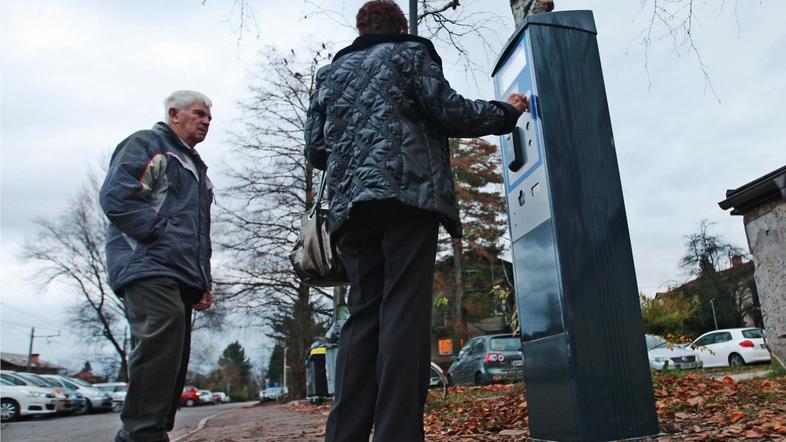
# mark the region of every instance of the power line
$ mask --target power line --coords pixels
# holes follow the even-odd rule
[[[29,329],[38,326],[28,324],[24,324],[12,321],[9,321],[4,319],[0,319],[0,323],[1,322],[8,325],[26,328]],[[38,327],[40,330],[56,332],[60,330],[52,328],[44,327]]]
[[[6,302],[0,301],[0,305],[4,307],[15,311],[22,314],[29,316],[35,316],[50,323],[60,323],[63,319],[58,320],[39,314],[41,313],[36,313],[30,312],[8,304]]]

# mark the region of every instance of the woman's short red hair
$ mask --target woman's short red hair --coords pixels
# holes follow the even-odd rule
[[[359,10],[356,17],[356,26],[360,35],[379,33],[386,33],[401,34],[407,32],[407,21],[400,7],[393,0],[375,0],[365,3]]]

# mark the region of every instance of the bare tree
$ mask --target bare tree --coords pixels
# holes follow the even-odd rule
[[[90,342],[98,344],[109,344],[119,360],[118,378],[125,379],[127,371],[126,359],[128,347],[126,336],[127,313],[123,301],[113,293],[108,283],[104,250],[107,222],[98,202],[99,181],[94,173],[90,173],[86,183],[71,200],[66,208],[53,219],[39,219],[35,221],[40,229],[35,238],[26,242],[23,254],[24,259],[38,264],[36,277],[46,286],[56,281],[69,285],[80,300],[71,312],[76,330]]]
[[[648,11],[649,18],[647,27],[639,35],[644,51],[644,66],[647,73],[650,89],[652,85],[652,80],[649,70],[649,52],[654,42],[662,40],[670,40],[675,52],[687,48],[693,56],[698,64],[704,78],[705,88],[710,90],[719,103],[720,99],[713,86],[708,68],[703,59],[695,39],[695,33],[698,23],[698,19],[696,15],[695,0],[641,0],[642,10]],[[722,10],[726,2],[724,1],[719,5]]]
[[[753,278],[753,266],[732,268],[733,257],[743,257],[745,254],[742,249],[725,241],[722,237],[709,233],[711,224],[704,220],[700,224],[698,231],[685,236],[685,253],[680,261],[680,268],[693,279],[673,289],[698,300],[700,307],[699,313],[689,320],[687,324],[697,335],[705,330],[713,329],[716,319],[720,328],[739,327],[744,325],[746,315],[757,323],[761,323],[756,288]]]
[[[329,293],[311,289],[300,281],[293,272],[289,257],[300,228],[302,217],[313,204],[315,172],[305,159],[303,133],[310,97],[315,88],[315,77],[318,66],[328,62],[331,55],[325,44],[301,57],[293,51],[283,53],[274,48],[264,49],[248,98],[241,103],[244,110],[243,130],[233,136],[235,167],[229,166],[228,174],[232,183],[224,193],[220,224],[222,249],[230,257],[218,285],[227,292],[237,309],[273,329],[272,336],[288,348],[288,365],[292,368],[293,390],[300,395],[305,394],[305,371],[304,358],[314,337],[322,332],[322,324],[330,315]]]

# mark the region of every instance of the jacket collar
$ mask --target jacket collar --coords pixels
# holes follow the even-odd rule
[[[198,159],[201,163],[203,162],[201,158],[196,149],[189,146],[183,141],[174,132],[165,122],[159,121],[152,127],[153,131],[161,132],[164,136],[168,137],[171,142],[177,149],[186,153]]]
[[[383,43],[420,42],[426,46],[432,58],[441,66],[442,62],[431,41],[425,38],[408,34],[368,34],[357,37],[351,45],[340,50],[333,59],[334,62],[339,58],[347,54],[369,48],[375,45]]]

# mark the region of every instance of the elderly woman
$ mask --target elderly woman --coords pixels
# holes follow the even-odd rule
[[[305,155],[314,167],[326,171],[329,205],[328,226],[338,245],[351,285],[348,300],[350,317],[342,328],[338,354],[334,404],[327,422],[326,441],[367,441],[373,425],[375,441],[423,441],[423,413],[429,376],[431,314],[433,275],[439,224],[454,237],[461,237],[461,227],[450,163],[448,137],[473,137],[510,132],[528,105],[525,97],[516,93],[503,102],[465,99],[450,87],[443,75],[440,58],[430,40],[406,34],[406,20],[400,8],[390,0],[377,0],[363,4],[356,17],[359,36],[352,44],[337,53],[332,63],[317,72],[317,89],[311,101],[305,131]]]

